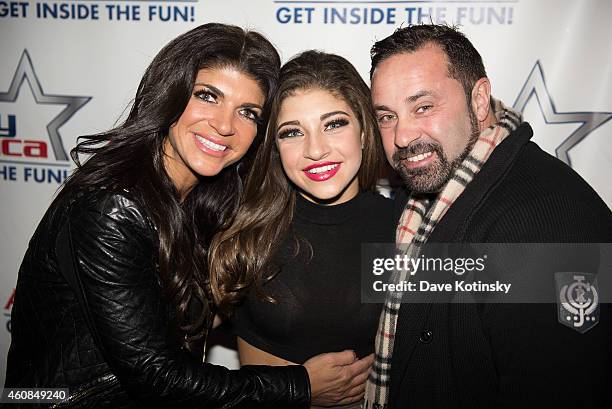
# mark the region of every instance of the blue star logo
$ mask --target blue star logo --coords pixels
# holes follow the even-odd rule
[[[56,160],[65,161],[69,159],[63,144],[59,129],[64,124],[82,107],[91,99],[91,97],[77,96],[53,95],[45,94],[37,77],[28,52],[24,50],[10,85],[8,92],[0,93],[0,102],[15,102],[19,96],[19,92],[24,81],[27,81],[36,103],[41,104],[53,104],[66,106],[59,114],[52,119],[47,126],[47,130],[49,138]]]
[[[531,97],[535,95],[541,112],[547,124],[577,123],[581,125],[562,142],[555,150],[556,156],[565,163],[571,166],[571,162],[568,152],[579,143],[594,130],[612,118],[612,112],[558,112],[547,89],[541,64],[538,60],[533,68],[513,105],[514,109],[522,113]]]

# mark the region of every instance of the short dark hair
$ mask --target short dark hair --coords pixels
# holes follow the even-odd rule
[[[422,24],[420,25],[412,25],[398,29],[391,35],[375,43],[371,49],[371,66],[370,77],[371,79],[377,65],[387,58],[400,53],[412,53],[428,45],[437,45],[446,54],[448,61],[448,77],[458,80],[462,85],[469,101],[471,97],[471,92],[474,85],[480,78],[486,77],[486,73],[481,56],[470,41],[456,27],[440,24]]]

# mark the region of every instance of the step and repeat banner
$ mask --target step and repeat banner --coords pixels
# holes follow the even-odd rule
[[[373,42],[392,33],[397,27],[431,21],[458,24],[482,54],[493,88],[493,95],[520,110],[535,129],[535,140],[541,147],[573,167],[612,207],[612,32],[612,2],[605,0],[498,0],[400,1],[160,0],[52,0],[0,1],[0,146],[1,244],[0,285],[0,386],[4,383],[6,354],[10,341],[11,311],[18,268],[33,231],[58,188],[73,168],[68,155],[78,136],[108,130],[122,118],[146,66],[163,45],[177,35],[206,22],[230,23],[260,31],[277,46],[284,61],[304,49],[318,49],[342,55],[352,62],[367,81],[369,69],[369,50]],[[236,368],[235,355],[219,346],[211,359]]]

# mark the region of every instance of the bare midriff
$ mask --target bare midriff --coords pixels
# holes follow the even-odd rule
[[[237,341],[240,363],[242,365],[263,365],[278,366],[297,365],[290,361],[280,358],[253,346],[238,336]]]

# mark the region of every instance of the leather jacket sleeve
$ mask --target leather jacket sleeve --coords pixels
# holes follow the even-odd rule
[[[56,244],[69,246],[73,265],[81,283],[84,314],[89,315],[94,338],[113,372],[130,395],[148,406],[174,408],[218,408],[259,407],[308,408],[310,403],[310,389],[308,375],[303,366],[274,367],[256,366],[245,366],[238,370],[230,370],[224,367],[198,362],[170,336],[169,307],[163,295],[155,267],[157,255],[156,237],[150,220],[144,216],[136,202],[126,194],[111,194],[100,200],[81,200],[69,211],[67,243]]]

